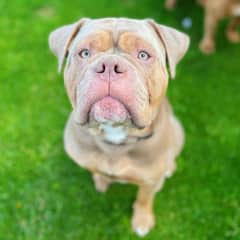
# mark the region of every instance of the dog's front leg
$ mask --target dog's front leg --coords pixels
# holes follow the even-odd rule
[[[204,36],[200,44],[200,48],[204,53],[209,54],[215,51],[215,34],[217,26],[217,24],[220,18],[214,11],[210,11],[207,9],[206,8],[206,13],[204,27]]]
[[[133,211],[134,209],[132,220],[132,227],[135,232],[140,236],[144,236],[152,229],[155,224],[155,217],[153,211],[153,204],[155,193],[160,190],[164,182],[164,176],[160,181],[158,185],[143,185],[139,186],[139,188],[137,198],[134,204]]]
[[[94,173],[92,174],[96,190],[100,192],[106,192],[109,186],[112,182],[112,180],[108,177],[98,173]]]

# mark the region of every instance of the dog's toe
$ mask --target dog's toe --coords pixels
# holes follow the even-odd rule
[[[228,40],[233,43],[239,43],[240,41],[240,34],[238,32],[234,31],[228,31],[227,34]]]
[[[206,54],[210,54],[214,52],[215,50],[215,45],[213,41],[208,40],[204,40],[200,43],[199,47],[202,52]]]
[[[135,211],[132,221],[132,226],[133,230],[138,236],[143,237],[149,233],[149,232],[153,227],[155,223],[154,216],[152,213],[146,211],[145,213],[142,211],[139,213]]]
[[[175,9],[176,1],[177,0],[167,0],[165,3],[165,8],[171,11]]]
[[[111,182],[105,177],[98,174],[93,174],[93,178],[95,185],[95,187],[98,192],[102,192],[102,193],[106,192]]]
[[[149,229],[143,229],[139,227],[136,229],[135,230],[136,234],[140,237],[143,237],[147,235],[149,231]]]

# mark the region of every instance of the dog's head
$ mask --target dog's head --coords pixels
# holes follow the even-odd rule
[[[107,121],[122,123],[130,120],[133,125],[139,128],[143,128],[149,126],[157,115],[159,105],[165,94],[168,82],[168,73],[166,65],[168,64],[171,77],[175,77],[175,70],[176,66],[187,50],[189,43],[189,39],[185,34],[181,33],[176,30],[156,23],[152,20],[135,20],[123,18],[107,18],[93,20],[87,19],[83,19],[73,24],[61,27],[51,33],[49,39],[50,48],[57,57],[59,62],[59,71],[61,71],[66,58],[66,64],[64,72],[65,85],[71,102],[73,106],[75,119],[79,123],[83,125],[93,121],[100,123]]]

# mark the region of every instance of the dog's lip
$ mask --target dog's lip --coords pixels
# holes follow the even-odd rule
[[[116,100],[122,104],[125,108],[129,116],[129,118],[128,118],[131,122],[134,127],[140,130],[142,130],[148,126],[143,126],[138,124],[134,119],[135,119],[134,115],[131,109],[120,99],[116,97],[110,95],[106,95],[106,96],[97,99],[92,103],[91,103],[86,116],[87,116],[85,121],[84,122],[80,122],[76,121],[77,124],[83,126],[90,124],[91,119],[90,118],[90,114],[93,107],[95,103],[96,103],[107,97],[111,97],[112,99]]]
[[[120,124],[125,122],[129,119],[131,118],[129,112],[124,104],[115,98],[114,98],[110,96],[105,96],[100,100],[91,105],[90,110],[88,113],[88,119],[90,119],[90,121],[94,120],[100,123],[107,122],[109,121],[115,123],[120,123]]]
[[[111,95],[107,95],[97,100],[91,104],[87,114],[87,121],[89,122],[91,119],[91,112],[93,109],[95,104],[97,104],[97,103],[102,101],[102,100],[106,99],[110,100],[108,99],[118,102],[122,105],[126,112],[126,119],[131,119],[132,117],[132,115],[130,111],[124,102],[123,102],[119,99],[115,97],[109,96]]]

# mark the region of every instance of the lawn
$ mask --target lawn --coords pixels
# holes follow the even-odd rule
[[[77,166],[64,152],[62,136],[65,122],[71,109],[64,89],[62,76],[57,74],[57,62],[48,49],[47,40],[49,32],[60,25],[72,22],[83,16],[91,17],[122,16],[137,18],[153,18],[162,23],[170,25],[182,30],[181,20],[188,15],[193,21],[193,27],[186,32],[193,38],[190,50],[178,67],[176,80],[170,83],[168,94],[177,115],[181,119],[186,131],[186,144],[183,152],[178,159],[178,171],[166,184],[162,192],[158,193],[155,201],[156,227],[145,239],[160,240],[240,239],[240,153],[240,114],[239,110],[240,100],[240,45],[229,44],[224,35],[225,21],[221,23],[218,33],[217,53],[207,57],[200,53],[197,46],[202,34],[202,21],[203,11],[192,1],[183,0],[177,11],[170,13],[165,10],[161,0],[117,0],[113,1],[103,0],[73,0],[69,1],[45,0],[1,0],[0,5],[0,27],[1,31],[0,44],[1,55],[0,62],[0,214],[0,240],[116,240],[139,239],[132,232],[130,226],[131,208],[136,192],[136,186],[114,184],[106,194],[100,194],[95,191],[90,174]]]

